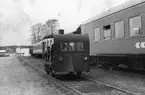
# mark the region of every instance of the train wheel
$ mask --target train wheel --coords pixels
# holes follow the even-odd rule
[[[50,71],[46,69],[45,70],[48,75],[50,74]]]
[[[126,64],[129,69],[132,69],[133,68],[132,64],[133,66],[133,61],[127,61],[127,64]]]
[[[79,78],[82,74],[82,72],[77,72],[77,76],[79,76]]]
[[[99,64],[99,68],[108,69],[109,65],[107,61],[102,61],[100,65]]]
[[[133,65],[135,61],[136,63],[135,59],[131,58],[127,58],[129,59],[126,59],[124,63],[125,63],[125,64],[129,69],[133,69]]]
[[[111,70],[115,70],[117,67],[118,66],[111,65],[107,67],[109,68],[107,69]]]
[[[97,66],[97,62],[94,60],[90,62],[90,66]]]
[[[118,65],[117,63],[113,62],[108,66],[109,71],[110,70],[114,70],[117,69]]]
[[[54,77],[55,77],[56,74],[55,71],[52,70],[51,72],[51,76]]]
[[[45,70],[48,75],[50,74],[50,70],[52,69],[49,68],[51,67],[46,64],[45,65]]]

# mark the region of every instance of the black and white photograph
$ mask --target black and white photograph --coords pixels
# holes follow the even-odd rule
[[[145,95],[145,0],[0,0],[0,95]]]

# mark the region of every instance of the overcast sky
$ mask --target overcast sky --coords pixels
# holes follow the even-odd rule
[[[65,33],[74,31],[81,23],[89,18],[98,14],[108,8],[112,6],[116,5],[125,1],[128,1],[126,0],[0,0],[0,45],[13,45],[13,44],[17,45],[26,44],[30,44],[29,37],[30,39],[29,33],[30,35],[30,27],[35,24],[40,22],[41,23],[45,23],[48,19],[57,18],[60,24],[60,28],[62,28],[67,32]]]

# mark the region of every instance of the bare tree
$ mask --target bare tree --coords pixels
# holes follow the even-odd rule
[[[48,34],[48,29],[46,25],[47,24],[43,24],[41,28],[42,35],[41,38]]]
[[[57,19],[54,19],[46,21],[46,25],[48,30],[48,34],[56,34],[58,30],[59,26],[58,21]]]
[[[45,36],[51,34],[56,34],[58,31],[59,26],[58,21],[59,20],[53,19],[46,21],[46,23],[42,25],[41,23],[36,24],[31,27],[31,33],[32,31],[31,36],[32,36],[31,39],[32,44],[34,44],[38,42]]]
[[[32,33],[31,34],[32,37],[31,38],[32,43],[34,43],[39,42],[42,34],[41,31],[42,24],[40,23],[33,25],[31,28]]]
[[[34,31],[32,31],[31,36],[31,43],[34,44],[37,42],[36,35]]]
[[[40,23],[36,24],[36,33],[37,37],[35,38],[37,38],[37,42],[39,42],[41,38],[42,34],[42,33],[41,29],[42,25],[43,24]]]

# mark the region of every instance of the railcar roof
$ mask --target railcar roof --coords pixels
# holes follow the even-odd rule
[[[54,38],[56,40],[71,41],[87,41],[88,40],[88,36],[87,35],[77,34],[52,34],[54,35],[49,35],[43,38],[43,39],[50,38]]]
[[[145,0],[130,0],[122,4],[112,8],[102,13],[87,20],[83,23],[81,24],[83,25],[91,22],[95,20],[100,19],[102,18],[110,15],[116,13],[125,9],[130,8],[136,5],[143,3],[145,3]]]

